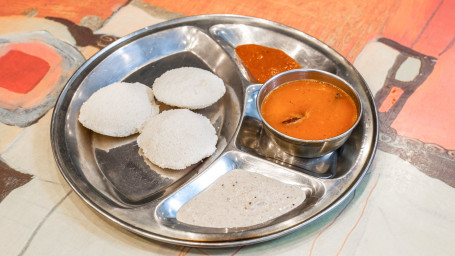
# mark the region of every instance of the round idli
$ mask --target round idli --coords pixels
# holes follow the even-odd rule
[[[100,89],[94,93],[82,104],[79,115],[79,120],[82,125],[93,131],[104,135],[116,137],[125,137],[133,134],[139,132],[147,120],[159,113],[159,106],[155,103],[152,89],[141,83],[134,83],[116,82]]]
[[[145,156],[153,163],[160,167],[178,170],[183,169],[213,154],[216,149],[217,137],[216,132],[209,119],[202,115],[191,111],[187,109],[175,109],[173,110],[164,111],[147,122],[137,139],[138,146],[142,149]]]
[[[155,80],[153,85],[153,89],[156,99],[166,104],[182,108],[195,109],[199,109],[207,107],[213,104],[223,96],[226,90],[223,80],[211,72],[203,69],[192,67],[183,67],[181,68],[173,69],[166,72]]]

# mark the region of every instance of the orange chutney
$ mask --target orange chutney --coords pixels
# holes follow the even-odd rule
[[[261,105],[261,113],[265,120],[275,129],[282,133],[295,138],[307,140],[320,140],[330,138],[341,134],[347,131],[356,121],[358,115],[356,106],[352,98],[343,90],[329,83],[313,80],[300,80],[287,83],[278,87],[268,94]]]
[[[282,51],[281,50],[254,44],[248,44],[244,45],[236,46],[235,51],[251,74],[259,83],[264,83],[272,77],[278,74],[289,70],[302,68],[299,63]]]

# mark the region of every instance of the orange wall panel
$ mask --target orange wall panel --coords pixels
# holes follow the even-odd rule
[[[0,0],[1,7],[0,10],[0,16],[17,15],[23,14],[27,10],[36,9],[38,12],[36,16],[39,17],[44,17],[48,16],[64,18],[72,21],[77,24],[84,17],[88,15],[97,15],[104,19],[110,17],[112,13],[118,9],[128,1],[126,0],[36,0],[30,1],[18,0],[14,1],[4,0]]]

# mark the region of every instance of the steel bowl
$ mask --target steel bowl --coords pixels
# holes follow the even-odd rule
[[[362,115],[362,103],[357,92],[351,85],[341,78],[331,73],[322,70],[306,69],[297,69],[281,73],[271,78],[262,86],[257,95],[256,106],[260,117],[263,123],[263,127],[268,137],[285,152],[291,155],[299,157],[310,158],[320,157],[334,151],[343,145],[359,122]],[[306,140],[292,137],[280,132],[271,126],[264,118],[261,112],[261,107],[264,100],[268,94],[281,85],[297,80],[315,80],[325,82],[333,85],[345,91],[353,100],[356,106],[358,115],[354,124],[345,132],[334,137],[320,140]]]

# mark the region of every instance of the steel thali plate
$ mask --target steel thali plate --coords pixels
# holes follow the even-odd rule
[[[230,15],[205,15],[178,19],[151,26],[122,38],[103,49],[83,64],[70,80],[59,97],[53,113],[51,128],[52,145],[56,161],[64,177],[77,194],[88,204],[108,219],[126,229],[145,237],[164,242],[191,246],[210,247],[227,247],[244,245],[267,241],[287,234],[305,226],[331,210],[351,193],[360,182],[371,164],[376,148],[378,132],[377,116],[372,96],[365,82],[352,65],[338,53],[320,41],[300,31],[274,22],[250,17]],[[154,80],[168,70],[186,66],[199,67],[213,72],[224,80],[227,93],[215,104],[207,108],[197,111],[210,119],[218,134],[217,151],[210,157],[192,166],[180,171],[162,169],[145,160],[138,148],[135,135],[124,138],[113,138],[93,133],[82,126],[77,120],[80,107],[96,90],[117,81],[138,82],[151,86]],[[283,50],[301,64],[303,68],[321,69],[336,74],[350,83],[358,92],[363,103],[363,115],[361,121],[343,147],[332,154],[316,159],[305,159],[290,156],[280,150],[264,135],[255,105],[255,98],[260,85],[256,84],[235,54],[236,45],[254,43]],[[261,224],[240,228],[214,228],[194,226],[179,222],[175,216],[180,207],[223,175],[234,168],[259,173],[283,182],[299,186],[305,191],[307,198],[302,205],[279,217]],[[160,111],[170,108],[162,104]]]

